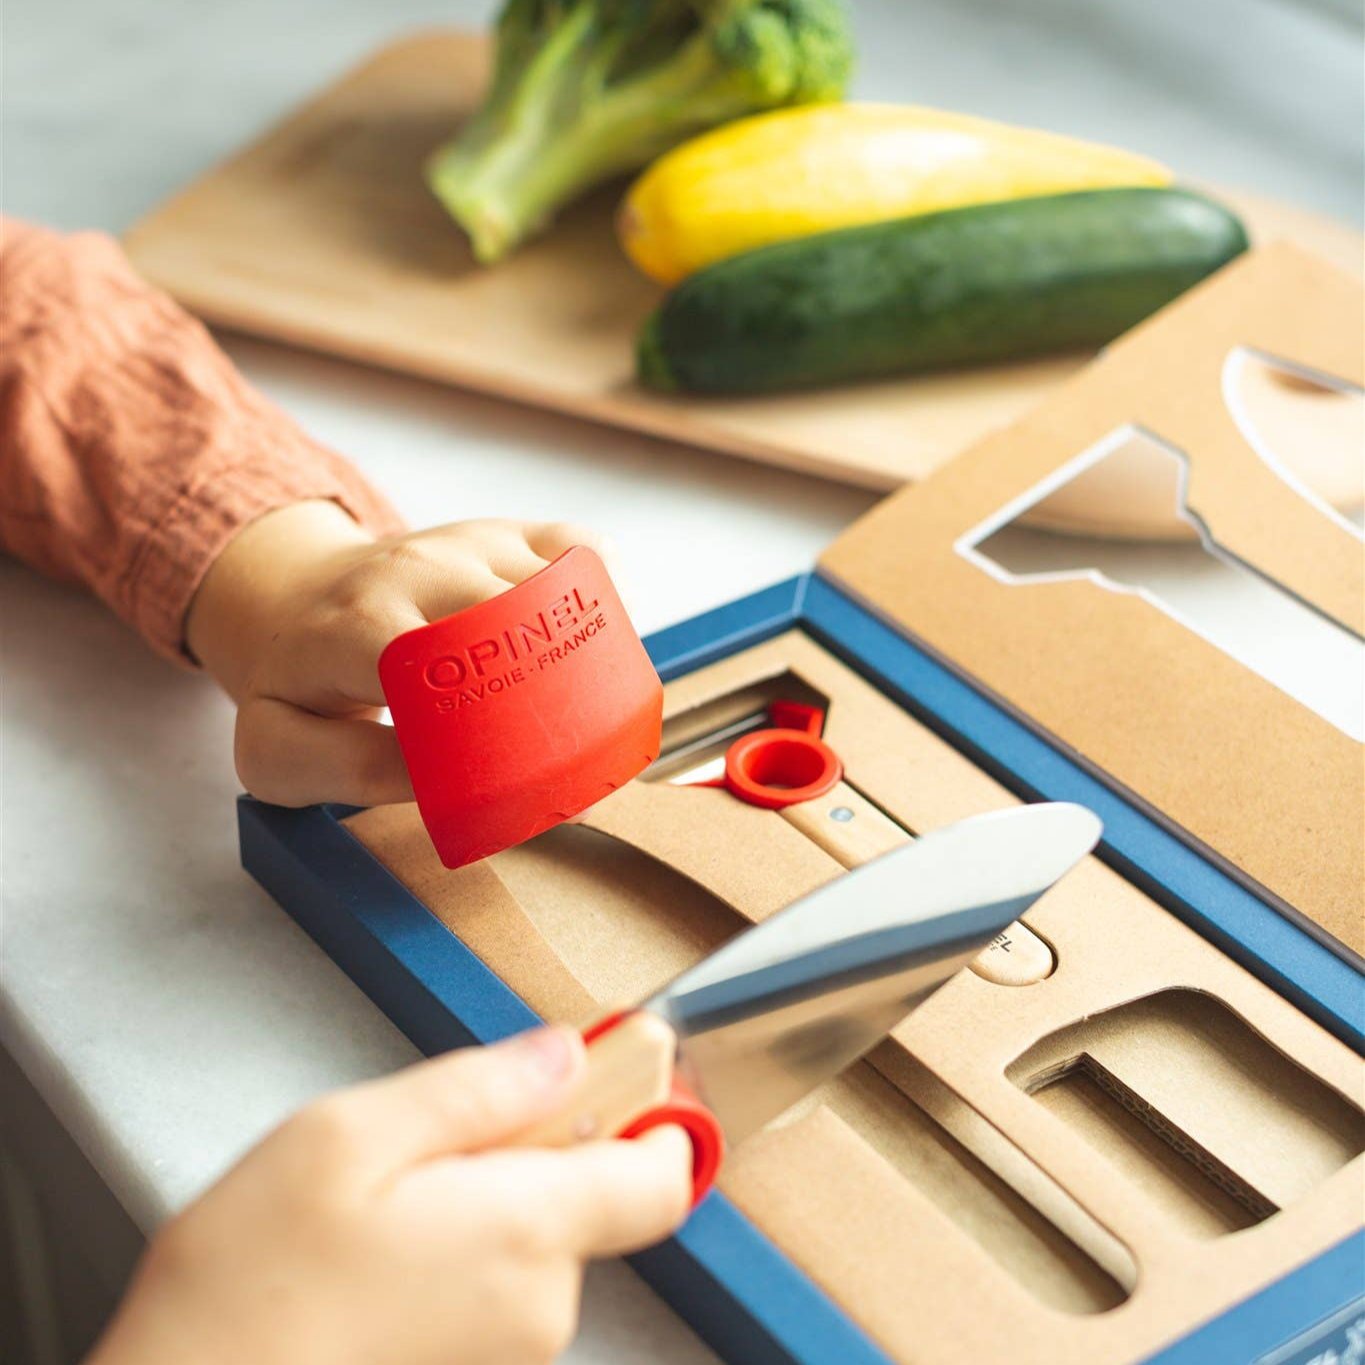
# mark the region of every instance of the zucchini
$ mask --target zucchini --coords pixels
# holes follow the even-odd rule
[[[838,230],[772,244],[719,262],[686,278],[646,321],[637,346],[639,380],[651,388],[716,393],[771,391],[962,364],[999,361],[1107,343],[1247,248],[1246,230],[1231,212],[1196,193],[1168,188],[1112,188],[980,205]]]

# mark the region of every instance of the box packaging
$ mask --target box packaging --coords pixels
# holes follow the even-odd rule
[[[241,815],[245,864],[424,1049],[501,1036],[539,1016],[578,1022],[641,996],[736,931],[896,843],[971,814],[1038,797],[1082,800],[1105,819],[1106,842],[867,1058],[733,1153],[713,1194],[674,1241],[637,1259],[643,1274],[728,1358],[739,1361],[1017,1362],[1307,1360],[1357,1329],[1365,1271],[1362,1080],[1362,748],[1357,738],[1205,639],[1155,592],[1079,569],[1035,574],[1007,568],[998,536],[1021,515],[1085,477],[1120,478],[1139,457],[1170,461],[1172,504],[1222,570],[1251,573],[1313,608],[1330,631],[1362,634],[1362,555],[1355,530],[1291,479],[1238,411],[1229,377],[1236,356],[1265,357],[1313,395],[1364,384],[1358,282],[1285,246],[1246,256],[1126,336],[1022,420],[982,442],[925,483],[889,498],[830,547],[817,572],[660,634],[647,643],[666,684],[662,759],[571,826],[453,872],[442,867],[413,807],[285,812],[244,800]],[[687,780],[781,701],[817,707],[845,778],[827,797],[783,810],[763,810]]]

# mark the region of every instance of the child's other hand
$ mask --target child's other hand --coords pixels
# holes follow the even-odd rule
[[[253,795],[276,804],[298,806],[321,802],[372,805],[413,799],[410,784],[393,730],[375,719],[385,702],[377,672],[378,657],[393,637],[496,595],[533,574],[575,544],[603,550],[600,538],[578,526],[478,519],[375,542],[332,502],[306,502],[269,513],[240,532],[209,569],[185,622],[189,650],[237,701],[236,758],[239,777]]]
[[[120,1311],[88,1365],[242,1365],[544,1365],[567,1346],[575,1329],[584,1259],[625,1253],[663,1238],[685,1218],[690,1198],[691,1145],[679,1128],[660,1128],[639,1141],[606,1141],[553,1151],[498,1146],[564,1103],[582,1074],[582,1046],[575,1034],[560,1029],[536,1031],[495,1047],[460,1051],[322,1100],[288,1121],[154,1239]]]

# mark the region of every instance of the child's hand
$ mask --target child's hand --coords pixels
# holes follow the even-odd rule
[[[236,760],[239,777],[251,794],[276,804],[298,806],[327,801],[367,806],[412,799],[411,787],[394,733],[374,718],[385,703],[377,672],[378,656],[396,635],[495,596],[531,575],[576,543],[603,549],[599,537],[577,526],[486,520],[466,522],[375,542],[333,503],[308,501],[268,514],[242,531],[215,561],[194,600],[185,627],[190,651],[237,701]]]
[[[684,1219],[690,1200],[690,1143],[678,1128],[662,1128],[637,1141],[592,1143],[556,1152],[498,1146],[563,1104],[582,1072],[582,1044],[566,1030],[538,1030],[502,1045],[452,1054],[320,1101],[283,1125],[155,1238],[109,1331],[88,1365],[242,1365],[543,1365],[565,1348],[574,1333],[584,1259],[627,1252],[661,1239]]]

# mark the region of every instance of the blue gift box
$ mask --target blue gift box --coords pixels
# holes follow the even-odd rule
[[[1078,800],[1102,816],[1106,833],[1099,857],[1359,1052],[1365,1039],[1365,983],[1354,967],[962,678],[815,573],[783,583],[658,633],[645,642],[665,682],[798,627],[1023,798]],[[239,817],[243,864],[425,1053],[497,1039],[536,1023],[536,1015],[344,828],[342,808],[287,811],[242,798]],[[723,1196],[714,1192],[671,1241],[631,1259],[638,1272],[727,1360],[761,1365],[871,1365],[889,1358]],[[1155,1359],[1174,1365],[1219,1361],[1334,1362],[1351,1359],[1349,1341],[1365,1334],[1365,1235],[1355,1235],[1162,1351]]]

